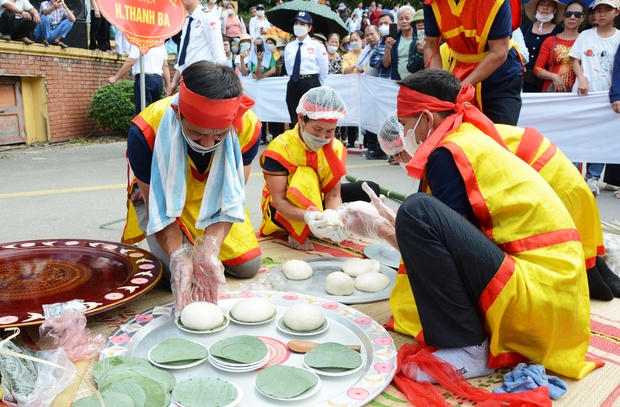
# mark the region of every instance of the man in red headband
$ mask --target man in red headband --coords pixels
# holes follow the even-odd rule
[[[244,94],[239,78],[231,68],[203,61],[193,64],[184,70],[179,93],[154,103],[134,118],[128,137],[128,160],[135,177],[129,188],[128,217],[122,241],[132,244],[146,237],[151,251],[161,259],[165,268],[165,281],[172,279],[172,287],[176,294],[178,311],[193,299],[217,302],[217,287],[223,280],[223,270],[238,278],[251,278],[258,272],[261,264],[260,249],[245,207],[245,186],[252,162],[258,151],[261,124],[250,108],[255,102]],[[191,245],[197,237],[203,237],[200,243]]]
[[[486,375],[496,368],[531,361],[568,377],[581,378],[596,367],[595,362],[585,360],[590,337],[588,287],[585,250],[587,245],[594,263],[596,244],[582,242],[569,208],[589,213],[591,195],[586,184],[567,158],[535,130],[495,125],[469,102],[474,94],[471,85],[462,86],[454,76],[442,70],[429,69],[412,74],[401,82],[398,97],[398,116],[404,127],[403,146],[412,159],[406,166],[410,176],[422,180],[422,192],[409,196],[398,210],[394,224],[363,213],[345,213],[345,230],[365,230],[358,225],[375,222],[377,235],[399,248],[402,258],[400,280],[390,298],[394,329],[410,335],[431,348],[403,348],[401,368],[396,380],[439,381],[444,384],[446,377],[435,366],[446,361],[466,378]],[[397,382],[402,389],[408,384]]]

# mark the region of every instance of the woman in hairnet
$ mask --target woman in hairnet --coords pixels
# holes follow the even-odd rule
[[[341,203],[362,200],[369,201],[368,195],[361,189],[361,182],[341,184],[341,179],[346,173],[346,150],[341,142],[334,137],[339,120],[346,116],[347,108],[343,100],[332,87],[322,86],[310,90],[303,95],[296,110],[298,121],[294,128],[273,139],[261,156],[260,162],[266,182],[262,197],[262,206],[263,216],[260,232],[265,235],[284,230],[289,233],[289,246],[302,250],[313,250],[312,243],[307,239],[311,233],[317,237],[340,241],[346,237],[341,228],[335,227],[334,223],[340,222],[335,210]],[[371,181],[370,186],[378,195],[379,186]]]

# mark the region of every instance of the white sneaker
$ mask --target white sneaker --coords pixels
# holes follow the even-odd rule
[[[587,183],[594,196],[598,196],[600,192],[600,190],[597,184],[599,180],[592,177],[587,180]]]

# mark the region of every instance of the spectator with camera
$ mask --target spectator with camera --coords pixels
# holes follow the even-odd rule
[[[41,21],[37,26],[35,30],[35,40],[46,46],[50,44],[57,45],[65,49],[70,47],[62,41],[71,29],[76,19],[74,15],[63,0],[49,0],[41,3],[40,8]]]

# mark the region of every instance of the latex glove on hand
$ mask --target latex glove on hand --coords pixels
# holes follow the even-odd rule
[[[171,288],[175,301],[175,315],[179,318],[183,308],[192,302],[191,298],[192,284],[194,271],[193,270],[193,247],[184,243],[182,246],[170,255],[171,284]]]
[[[362,189],[367,193],[371,200],[371,204],[375,207],[380,215],[386,219],[393,225],[395,224],[396,215],[395,211],[388,207],[376,194],[373,189],[370,188],[366,182],[362,182]]]
[[[338,213],[342,216],[345,232],[362,238],[369,238],[377,240],[381,240],[380,231],[394,231],[394,225],[385,218],[379,214],[378,210],[370,203],[362,201],[357,201],[349,203],[343,204],[338,207]]]
[[[343,228],[343,223],[340,214],[334,210],[328,209],[321,213],[316,207],[311,207],[306,210],[304,217],[304,220],[309,227],[311,231],[316,237],[328,239],[336,242],[340,242],[348,237]]]
[[[224,273],[224,267],[218,257],[219,249],[216,238],[210,235],[204,235],[195,239],[195,252],[193,263],[193,269],[194,285],[192,297],[193,301],[204,301],[217,304],[218,298],[218,286],[226,284]]]

